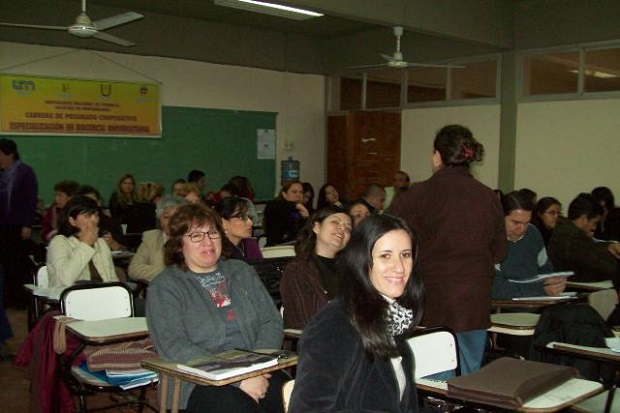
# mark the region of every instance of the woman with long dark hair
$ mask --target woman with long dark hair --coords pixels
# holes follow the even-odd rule
[[[331,206],[322,209],[313,214],[300,233],[295,244],[296,257],[286,265],[280,284],[280,290],[284,312],[284,322],[285,328],[303,329],[310,318],[340,292],[341,282],[336,269],[336,256],[348,243],[352,226],[351,218],[344,209],[335,206]]]
[[[313,318],[304,330],[300,343],[299,362],[289,412],[294,413],[314,411],[389,412],[418,412],[417,390],[413,381],[413,360],[405,339],[413,333],[422,315],[423,302],[423,289],[419,279],[414,274],[416,249],[414,237],[403,220],[389,215],[374,215],[365,220],[353,231],[350,242],[341,254],[342,295],[330,303]]]

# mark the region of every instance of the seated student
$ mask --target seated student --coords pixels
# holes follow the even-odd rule
[[[413,333],[421,318],[423,307],[423,290],[420,279],[413,271],[415,260],[415,240],[410,230],[402,220],[386,214],[372,216],[365,220],[353,232],[349,246],[343,252],[341,273],[343,278],[342,295],[325,306],[311,321],[301,336],[299,359],[294,390],[291,397],[289,413],[324,412],[367,412],[416,413],[420,410],[414,379],[412,353],[405,340]]]
[[[334,185],[330,183],[325,183],[320,189],[318,195],[316,211],[325,207],[333,205],[343,208],[345,203],[344,201],[340,199],[340,196],[338,191]]]
[[[181,196],[180,191],[182,189],[182,185],[186,183],[186,179],[180,178],[173,182],[173,184],[171,188],[171,195],[176,196]]]
[[[202,201],[200,194],[200,188],[194,183],[189,182],[182,184],[178,191],[177,190],[177,195],[185,198],[188,203],[201,203]]]
[[[77,182],[70,180],[65,180],[54,184],[54,202],[47,210],[41,222],[41,230],[43,242],[48,243],[56,235],[58,228],[58,220],[63,208],[68,201],[75,193],[79,186]]]
[[[137,234],[157,228],[156,203],[163,197],[164,191],[163,185],[155,182],[142,182],[138,184],[136,195],[136,201],[133,208],[129,211],[126,217],[127,229],[127,233]]]
[[[248,259],[253,260],[262,259],[263,257],[257,242],[252,237],[252,217],[249,210],[250,201],[244,198],[233,196],[223,198],[216,206],[215,209],[221,217],[225,235],[222,241],[223,254],[228,258],[240,259],[244,260]]]
[[[386,198],[386,192],[384,188],[375,184],[371,184],[366,190],[364,194],[358,201],[364,203],[372,214],[381,213],[384,207],[384,203]]]
[[[620,208],[615,205],[615,199],[611,190],[607,187],[598,187],[593,189],[591,193],[597,202],[601,204],[604,210],[602,218],[595,230],[595,238],[603,240],[609,240],[620,241]]]
[[[536,203],[535,212],[532,216],[532,223],[539,231],[546,247],[548,245],[551,235],[557,223],[558,219],[561,214],[561,203],[556,199],[552,197],[543,197]]]
[[[127,242],[124,236],[121,225],[111,217],[103,213],[101,206],[101,196],[97,189],[89,185],[82,185],[77,190],[76,195],[82,195],[93,199],[97,204],[99,208],[99,237],[102,237],[112,251],[122,251],[127,250]]]
[[[185,205],[188,202],[182,197],[171,196],[160,199],[157,205],[156,212],[159,223],[159,229],[155,229],[144,232],[142,241],[130,263],[128,269],[128,274],[131,279],[138,280],[150,281],[158,275],[165,268],[164,261],[164,246],[169,237],[169,222],[170,218],[177,210],[181,205]]]
[[[122,224],[127,224],[127,216],[133,207],[136,201],[135,180],[131,174],[126,174],[121,177],[117,183],[115,191],[111,194],[108,205],[111,216],[117,221]]]
[[[397,171],[394,176],[393,186],[384,188],[386,192],[386,197],[384,205],[385,209],[388,209],[391,204],[397,197],[408,189],[410,185],[410,178],[408,174],[403,171]]]
[[[282,319],[272,301],[253,268],[242,261],[221,259],[221,242],[223,231],[219,216],[211,209],[201,204],[183,205],[170,219],[170,238],[166,243],[164,255],[166,269],[155,278],[149,287],[146,312],[148,329],[159,356],[168,361],[184,363],[190,360],[237,348],[252,350],[257,349],[280,349],[283,337]],[[180,384],[179,408],[188,413],[231,413],[282,412],[282,385],[287,376],[283,372],[275,371],[223,386],[202,386],[183,381]],[[173,386],[169,386],[168,404],[165,408],[171,409]]]
[[[308,182],[303,182],[302,184],[304,192],[303,195],[303,200],[302,202],[308,211],[310,215],[315,212],[314,203],[314,197],[315,195],[313,186]]]
[[[298,181],[290,181],[284,183],[277,198],[267,203],[264,210],[264,227],[267,240],[265,246],[271,246],[280,244],[293,242],[304,224],[309,215],[308,211],[303,204],[303,185]]]
[[[285,328],[303,329],[312,316],[339,294],[341,285],[339,276],[336,267],[336,255],[348,244],[352,227],[351,218],[344,209],[334,206],[321,209],[311,216],[300,233],[295,245],[296,257],[286,265],[280,284],[280,290],[284,312],[284,324]]]
[[[95,201],[85,196],[75,196],[67,202],[60,216],[58,234],[52,238],[47,251],[47,264],[50,287],[69,286],[78,281],[84,281],[103,282],[118,281],[109,247],[103,239],[98,237],[99,207]]]
[[[371,216],[370,210],[368,208],[365,203],[357,201],[349,205],[347,209],[349,214],[353,220],[353,228],[357,227],[363,220]]]
[[[521,280],[533,277],[539,274],[549,273],[553,272],[553,267],[547,255],[543,241],[538,231],[530,222],[533,206],[530,200],[520,191],[516,191],[506,194],[502,199],[508,243],[508,253],[504,261],[495,265],[495,276],[491,292],[492,299],[509,299],[517,297],[544,296],[555,296],[564,291],[566,284],[566,278],[558,277],[551,277],[539,282],[529,283],[516,283],[509,280]]]
[[[580,193],[569,205],[567,218],[560,217],[554,230],[547,249],[551,260],[556,271],[574,271],[575,275],[571,277],[571,281],[584,282],[593,282],[607,280],[617,281],[620,276],[620,266],[618,262],[620,255],[620,243],[598,242],[593,238],[595,228],[603,214],[603,208],[590,193]]]

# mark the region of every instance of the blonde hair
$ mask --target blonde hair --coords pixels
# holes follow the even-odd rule
[[[143,182],[138,184],[137,189],[137,202],[153,202],[164,195],[164,187],[162,184],[155,182]]]

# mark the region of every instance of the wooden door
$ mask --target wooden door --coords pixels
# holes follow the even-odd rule
[[[383,186],[391,186],[394,173],[400,169],[401,114],[397,112],[353,112],[346,115],[329,116],[328,121],[328,181],[332,182],[341,193],[341,197],[351,201],[360,197],[369,185],[376,184]]]

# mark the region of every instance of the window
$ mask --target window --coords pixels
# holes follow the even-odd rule
[[[526,57],[523,62],[524,96],[552,94],[577,93],[578,89],[579,52],[569,52],[567,53],[556,53],[536,55]]]
[[[591,50],[586,50],[585,55],[584,86],[584,92],[620,91],[620,48],[613,49]]]
[[[590,93],[611,92],[620,91],[620,46],[604,47],[587,46],[571,50],[546,52],[534,51],[522,56],[522,95],[526,97],[530,96],[571,94],[576,95],[586,95]]]
[[[407,103],[441,101],[446,100],[447,76],[447,69],[443,68],[417,68],[409,70],[407,92]]]
[[[489,61],[474,62],[468,64],[462,68],[456,68],[450,69],[451,77],[451,91],[450,100],[468,99],[491,98],[495,98],[497,93],[497,60],[491,60]]]

